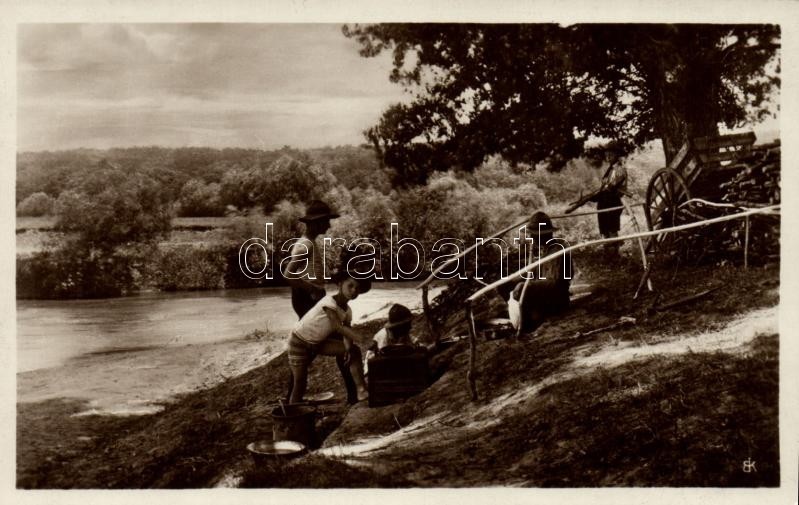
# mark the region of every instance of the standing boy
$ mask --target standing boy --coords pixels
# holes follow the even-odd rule
[[[291,287],[292,306],[298,318],[302,318],[318,301],[325,297],[326,293],[325,288],[323,248],[317,246],[316,238],[326,232],[330,227],[330,220],[340,217],[325,203],[318,200],[309,202],[305,215],[299,219],[306,226],[302,237],[292,247],[290,253],[291,258],[284,272],[284,276]],[[336,361],[344,382],[349,403],[357,402],[357,388],[349,368],[343,356],[336,356]],[[294,383],[290,381],[288,395],[290,399]],[[342,339],[341,335],[332,335],[333,339]]]

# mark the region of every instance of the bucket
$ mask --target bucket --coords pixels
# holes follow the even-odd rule
[[[299,442],[303,444],[307,447],[313,447],[315,442],[315,408],[307,406],[291,405],[285,405],[285,415],[283,409],[279,406],[274,408],[271,413],[273,424],[273,440],[278,441],[287,440]]]

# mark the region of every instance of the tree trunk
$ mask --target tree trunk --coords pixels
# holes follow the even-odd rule
[[[665,77],[655,88],[655,101],[653,106],[657,123],[658,134],[661,139],[665,157],[666,167],[670,164],[685,142],[700,137],[718,135],[719,113],[717,103],[715,76],[714,72],[692,72],[686,71],[677,82],[666,82]],[[692,64],[688,66],[693,69],[708,69],[705,65]]]

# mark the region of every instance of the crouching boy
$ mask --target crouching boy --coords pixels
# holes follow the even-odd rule
[[[371,287],[370,280],[354,279],[346,272],[342,272],[335,277],[338,287],[337,293],[325,296],[304,315],[292,330],[288,345],[288,356],[293,378],[293,386],[289,402],[294,403],[301,402],[306,391],[308,368],[317,354],[328,356],[342,356],[349,367],[357,388],[357,398],[359,402],[369,397],[365,384],[361,353],[359,347],[368,348],[371,343],[371,338],[360,334],[351,328],[352,312],[348,304],[360,294],[367,292]]]
[[[371,361],[368,367],[369,373],[369,406],[386,405],[420,393],[429,385],[430,379],[429,361],[430,350],[424,346],[414,344],[410,334],[412,323],[412,312],[404,305],[394,304],[389,311],[388,322],[375,336],[366,360]]]

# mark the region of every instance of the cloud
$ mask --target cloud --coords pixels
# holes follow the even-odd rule
[[[19,31],[19,61],[23,69],[33,71],[46,71],[55,72],[62,71],[93,70],[108,66],[112,67],[130,64],[142,64],[152,61],[155,55],[148,47],[144,39],[136,36],[128,29],[121,25],[95,25],[50,24],[46,25],[21,25]]]
[[[20,150],[136,144],[193,145],[259,145],[260,139],[274,139],[269,148],[287,144],[302,146],[362,142],[361,131],[373,123],[386,106],[403,98],[401,89],[387,80],[391,64],[388,56],[370,59],[360,58],[355,42],[342,36],[339,25],[185,24],[47,25],[21,25],[19,31],[18,76],[19,146]]]

